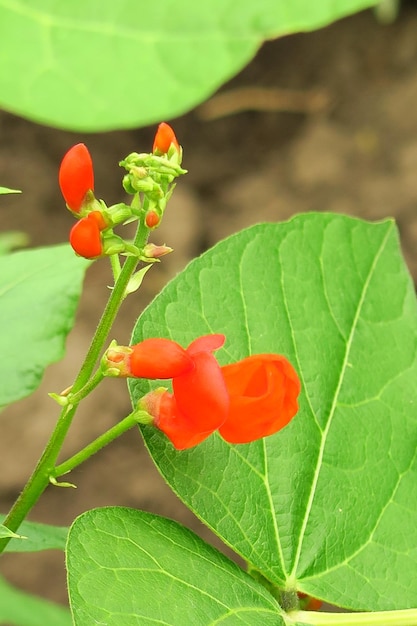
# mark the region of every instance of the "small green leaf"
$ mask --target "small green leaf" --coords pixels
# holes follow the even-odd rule
[[[31,595],[21,591],[8,584],[4,579],[0,578],[0,623],[5,625],[22,626],[72,626],[72,621],[70,612],[65,608],[36,596]]]
[[[75,256],[69,245],[60,245],[30,250],[25,250],[0,257],[0,309],[1,313],[0,338],[0,408],[30,394],[39,384],[46,366],[63,356],[66,336],[72,327],[85,271],[89,263]]]
[[[33,552],[52,549],[64,550],[68,532],[68,528],[49,525],[34,522],[24,521],[19,528],[19,535],[2,535],[1,532],[5,527],[0,524],[0,536],[13,536],[18,537],[23,536],[25,541],[11,539],[6,548],[6,552]],[[0,515],[0,523],[5,520],[6,515]]]
[[[200,3],[193,0],[161,0],[157,2],[139,2],[135,0],[122,0],[97,4],[97,0],[72,0],[68,2],[52,2],[48,0],[1,0],[0,5],[0,37],[3,53],[0,58],[0,103],[5,109],[43,123],[75,130],[100,131],[148,124],[178,116],[204,100],[222,84],[243,68],[255,54],[264,40],[290,33],[318,28],[344,16],[376,4],[378,0],[295,0],[285,2],[274,0],[206,0]]]
[[[26,537],[19,535],[15,533],[5,526],[1,524],[0,525],[0,538],[4,538],[9,537],[21,540],[22,539],[26,539]]]
[[[219,624],[230,626],[284,626],[281,609],[273,597],[258,583],[231,561],[191,532],[177,523],[145,512],[119,507],[110,507],[86,512],[76,519],[70,530],[67,549],[68,585],[75,626],[104,623],[108,626],[144,626],[158,623],[167,626],[183,626],[187,625],[212,626]]]
[[[0,195],[8,194],[12,194],[21,193],[21,190],[17,190],[4,187],[0,187]]]
[[[390,220],[374,224],[340,215],[312,214],[300,215],[286,223],[257,225],[225,240],[191,264],[167,286],[139,318],[131,343],[153,336],[170,337],[185,346],[200,334],[223,333],[228,337],[224,349],[216,353],[221,363],[231,363],[251,354],[270,352],[285,354],[295,366],[303,383],[299,413],[285,429],[273,436],[245,445],[229,445],[215,434],[195,448],[178,453],[163,434],[151,427],[142,428],[149,451],[167,481],[184,502],[232,548],[279,586],[295,589],[354,610],[383,610],[413,607],[417,593],[417,342],[417,309],[414,287],[403,260],[394,223]],[[133,404],[151,388],[149,382],[131,379]]]

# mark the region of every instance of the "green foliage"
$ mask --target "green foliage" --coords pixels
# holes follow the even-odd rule
[[[75,312],[81,290],[84,273],[88,265],[86,261],[75,256],[68,244],[23,251],[0,257],[0,308],[1,312],[0,343],[0,408],[30,394],[39,384],[46,366],[62,357],[64,352],[65,339],[73,324]]]
[[[120,507],[113,507],[89,511],[78,518],[70,529],[67,551],[68,585],[75,626],[104,622],[108,626],[144,626],[158,623],[173,626],[197,625],[206,626],[217,624],[228,626],[283,626],[279,605],[269,593],[236,565],[187,529],[174,522],[148,513]]]
[[[23,537],[23,539],[12,539],[8,544],[5,550],[7,552],[33,552],[52,549],[64,550],[66,542],[68,531],[67,527],[61,527],[26,521],[21,524],[19,531],[19,535],[16,535],[0,524],[0,537],[6,536]],[[6,515],[0,515],[0,522],[4,521]]]
[[[4,579],[0,578],[0,623],[5,625],[22,626],[71,626],[72,622],[70,612],[65,608],[42,599],[23,592],[16,589],[7,583]]]
[[[413,607],[417,593],[417,468],[416,303],[413,285],[401,256],[396,229],[392,220],[374,224],[343,216],[327,214],[305,214],[286,223],[257,225],[225,240],[193,262],[164,289],[138,320],[132,343],[151,336],[170,337],[185,346],[198,335],[222,332],[228,337],[224,349],[216,353],[221,363],[230,363],[253,353],[274,352],[286,355],[298,370],[302,383],[301,410],[289,426],[275,435],[247,445],[230,446],[215,434],[192,450],[177,452],[163,434],[151,427],[143,427],[146,443],[161,473],[180,498],[233,549],[280,587],[299,590],[350,609],[380,610]],[[149,382],[138,380],[131,383],[133,402],[149,390]]]
[[[73,0],[69,2],[57,2],[49,0],[3,0],[0,4],[0,105],[7,110],[42,123],[74,130],[98,131],[144,125],[181,114],[200,103],[247,64],[264,40],[293,32],[318,28],[344,16],[375,4],[378,0],[257,0],[206,0],[202,3],[191,0],[161,0],[157,2],[142,2],[135,0],[120,0],[116,3],[93,0]]]

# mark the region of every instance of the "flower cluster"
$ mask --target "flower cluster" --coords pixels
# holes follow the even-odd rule
[[[182,155],[182,150],[172,129],[167,123],[160,123],[155,136],[152,154],[139,154],[133,153],[120,163],[128,172],[122,184],[128,193],[135,195],[135,207],[121,203],[108,207],[94,196],[94,170],[91,156],[87,147],[82,142],[74,146],[64,155],[59,171],[59,185],[68,208],[78,220],[70,232],[69,241],[75,252],[80,256],[91,259],[114,254],[128,254],[137,256],[146,262],[150,258],[113,232],[113,227],[136,220],[142,220],[147,229],[151,230],[159,226],[168,199],[172,190],[172,183],[175,178],[186,172],[180,166]]]
[[[224,345],[225,335],[215,334],[197,338],[185,349],[172,340],[160,338],[149,338],[133,346],[111,346],[104,356],[102,365],[104,374],[111,376],[125,376],[155,379],[172,379],[172,392],[162,387],[149,393],[139,401],[138,410],[147,412],[152,418],[153,424],[167,435],[176,449],[185,449],[196,445],[216,431],[228,442],[237,444],[250,442],[277,432],[287,424],[297,412],[300,383],[295,370],[284,356],[273,354],[253,355],[230,365],[220,366],[212,353]]]

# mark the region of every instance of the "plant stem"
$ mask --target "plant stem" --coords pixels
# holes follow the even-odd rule
[[[94,390],[103,379],[104,375],[99,368],[94,375],[90,379],[80,390],[75,393],[71,390],[68,396],[68,404],[74,406],[78,405],[81,400]]]
[[[59,477],[71,471],[94,454],[118,437],[138,423],[136,412],[132,412],[117,424],[91,442],[91,443],[59,465],[51,472],[51,476],[55,478]]]
[[[401,610],[370,612],[344,613],[332,613],[309,611],[295,611],[289,614],[286,622],[288,626],[299,624],[310,624],[316,626],[417,626],[417,609],[406,609]]]
[[[56,462],[71,423],[79,404],[70,404],[63,408],[51,437],[47,444],[43,453],[26,485],[11,509],[3,524],[15,533],[48,485],[50,477],[53,473]],[[100,320],[86,356],[78,375],[72,387],[71,392],[74,396],[88,383],[126,293],[126,288],[137,264],[137,258],[127,256]],[[139,222],[134,244],[141,249],[146,243],[149,232],[145,225]],[[10,537],[0,539],[0,553],[3,552],[10,539]]]

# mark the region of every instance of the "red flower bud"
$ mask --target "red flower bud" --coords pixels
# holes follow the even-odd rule
[[[149,211],[148,211],[145,217],[145,223],[148,228],[155,228],[159,225],[160,219],[160,217],[155,210],[151,210]]]
[[[162,122],[158,127],[155,137],[153,147],[153,153],[157,152],[163,154],[168,153],[170,146],[173,144],[175,148],[179,153],[180,147],[174,132],[172,128],[166,123]]]
[[[283,356],[271,354],[252,355],[234,364],[221,367],[230,399],[230,406],[229,413],[225,422],[219,429],[221,436],[230,443],[246,443],[273,434],[285,426],[298,411],[298,404],[297,400],[300,390],[300,382],[296,373],[292,366]]]
[[[93,259],[101,256],[103,250],[100,229],[95,219],[90,214],[88,217],[82,218],[73,226],[70,232],[69,239],[71,246],[78,255],[88,259]]]
[[[60,188],[66,203],[73,212],[78,213],[82,207],[87,193],[94,190],[94,176],[92,160],[89,152],[87,148],[83,143],[79,143],[71,148],[65,155],[62,161],[59,171],[59,182]]]

